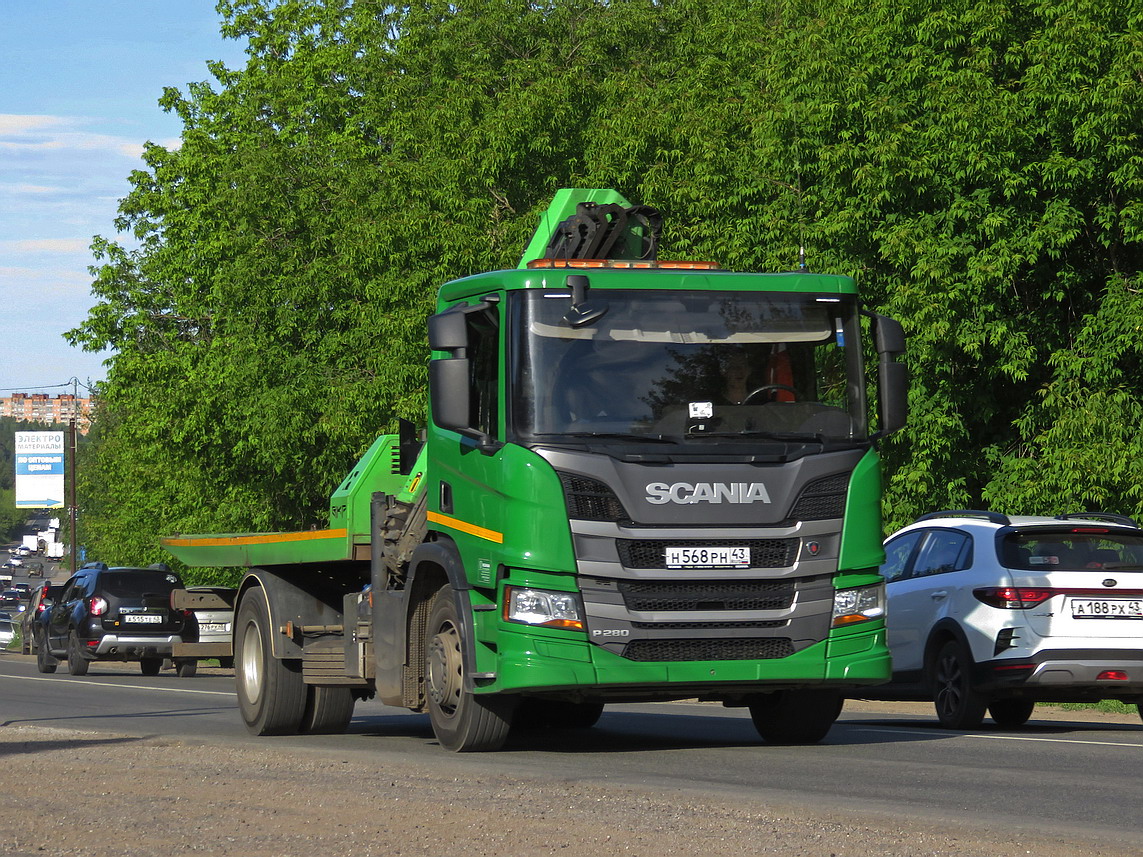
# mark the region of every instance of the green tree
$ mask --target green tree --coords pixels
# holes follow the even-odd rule
[[[165,92],[162,103],[185,123],[181,148],[149,146],[116,222],[141,242],[135,251],[97,238],[96,308],[72,337],[87,348],[115,348],[84,486],[86,516],[98,548],[136,562],[160,558],[156,537],[169,532],[295,528],[322,524],[328,491],[377,433],[424,412],[425,321],[441,281],[513,263],[554,188],[611,185],[667,214],[666,254],[709,258],[738,269],[789,270],[804,246],[813,269],[858,275],[870,305],[901,319],[910,334],[912,425],[888,443],[888,515],[894,525],[933,508],[987,504],[1006,511],[1059,511],[1098,505],[1138,513],[1139,322],[1141,12],[1109,0],[879,0],[818,5],[801,0],[481,0],[396,7],[366,0],[232,0],[219,4],[225,34],[249,41],[246,68],[210,67],[216,81]]]

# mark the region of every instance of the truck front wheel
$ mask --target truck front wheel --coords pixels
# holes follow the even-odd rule
[[[514,703],[504,698],[477,695],[465,687],[465,678],[463,625],[459,618],[452,588],[445,586],[433,596],[426,628],[424,670],[428,709],[433,730],[440,744],[447,749],[458,752],[499,750],[510,731]]]
[[[235,671],[237,695],[240,711],[248,729],[255,735],[284,735],[299,733],[307,701],[307,692],[298,662],[275,659],[272,652],[268,611],[260,593],[252,590],[242,600],[237,613],[235,644]]]
[[[826,735],[841,712],[844,700],[838,692],[821,690],[787,690],[759,696],[749,703],[749,710],[756,729],[766,742],[776,744],[808,744],[820,742]]]

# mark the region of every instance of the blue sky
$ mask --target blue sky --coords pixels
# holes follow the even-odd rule
[[[93,304],[87,268],[94,262],[88,249],[93,234],[117,239],[113,222],[119,201],[129,191],[128,174],[143,165],[140,156],[145,140],[177,147],[181,126],[177,118],[163,112],[157,103],[165,85],[185,90],[187,82],[211,79],[205,62],[219,58],[232,68],[244,65],[243,44],[221,38],[215,0],[0,0],[0,394],[64,386],[74,375],[82,384],[103,379],[106,356],[87,353],[68,345],[62,334],[82,321]]]

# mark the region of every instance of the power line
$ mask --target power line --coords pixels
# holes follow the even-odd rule
[[[80,381],[76,377],[61,384],[23,387],[16,387],[6,388],[0,387],[0,393],[23,392],[58,389],[78,386],[89,392],[93,392],[93,386]]]

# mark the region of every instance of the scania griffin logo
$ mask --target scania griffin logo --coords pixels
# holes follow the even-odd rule
[[[679,504],[710,503],[771,503],[770,498],[764,484],[739,482],[735,483],[690,483],[680,482],[669,484],[660,482],[648,484],[646,499],[651,504],[665,504],[669,502]]]

